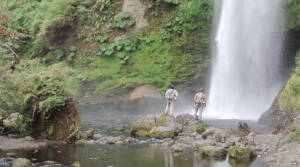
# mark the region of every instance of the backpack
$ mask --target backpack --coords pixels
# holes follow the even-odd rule
[[[168,99],[174,99],[174,89],[169,89],[165,94],[165,98]]]
[[[205,103],[204,102],[203,97],[203,93],[198,93],[198,94],[197,98],[195,102],[199,104]]]

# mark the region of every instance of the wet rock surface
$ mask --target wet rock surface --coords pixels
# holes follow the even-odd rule
[[[152,137],[160,139],[165,138],[177,136],[179,134],[183,131],[199,132],[203,132],[208,126],[206,123],[197,121],[198,120],[194,120],[192,116],[188,114],[183,114],[179,115],[175,118],[168,115],[162,114],[156,121],[156,119],[154,115],[148,115],[140,119],[133,124],[130,131],[130,135],[134,137],[139,136],[148,137]]]
[[[155,115],[151,114],[153,115],[148,115],[141,118],[134,123],[131,128],[130,133],[131,136],[140,136],[144,137],[145,136],[149,136],[149,133],[153,126],[154,127],[156,123],[156,120]]]
[[[25,158],[19,158],[15,160],[12,167],[25,167],[29,166],[31,162],[29,162],[31,161]]]
[[[174,136],[175,131],[174,128],[170,127],[153,127],[150,132],[150,136],[154,138],[160,139],[167,138],[173,138]]]
[[[0,148],[3,150],[13,149],[24,148],[36,148],[43,145],[46,145],[46,141],[40,140],[30,141],[26,141],[21,139],[7,138],[9,137],[0,136]]]
[[[222,147],[208,146],[202,146],[204,147],[200,147],[199,150],[200,154],[206,155],[212,157],[219,157],[226,156],[227,151],[223,148]]]

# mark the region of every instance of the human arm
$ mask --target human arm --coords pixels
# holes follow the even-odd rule
[[[194,97],[194,101],[196,101],[197,100],[198,92]]]
[[[206,100],[207,100],[205,95],[203,95],[203,100],[206,104]]]
[[[178,93],[175,89],[175,95],[174,100],[176,100],[178,96]]]

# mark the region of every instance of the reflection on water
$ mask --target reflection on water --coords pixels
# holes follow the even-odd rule
[[[2,157],[8,152],[14,152],[17,157],[24,157],[30,159],[37,159],[34,161],[34,166],[38,166],[51,165],[45,161],[54,161],[57,167],[59,163],[62,166],[69,166],[76,161],[80,162],[81,165],[85,167],[92,167],[101,166],[105,167],[109,166],[120,167],[237,167],[235,166],[244,167],[265,167],[260,163],[260,159],[254,159],[250,161],[246,161],[231,159],[225,157],[219,158],[200,156],[198,152],[191,149],[184,149],[183,153],[174,153],[170,147],[161,147],[157,148],[149,147],[148,144],[132,144],[123,146],[115,145],[92,145],[84,146],[68,145],[56,146],[50,145],[42,147],[36,153],[34,149],[23,149],[1,152],[0,155]]]
[[[37,152],[33,149],[23,149],[4,151],[0,153],[0,157],[4,157],[9,152],[14,152],[17,157],[31,159],[35,166],[42,166],[46,165],[53,166],[69,166],[77,160],[84,167],[105,167],[109,166],[120,167],[229,167],[233,166],[250,167],[264,167],[258,158],[250,161],[240,161],[227,158],[229,157],[217,158],[205,157],[199,155],[198,151],[193,151],[193,149],[184,149],[183,153],[176,153],[172,151],[171,147],[161,147],[157,148],[149,147],[149,143],[145,141],[137,143],[120,145],[99,145],[101,144],[83,146],[69,145],[52,145],[44,146],[37,150]],[[79,107],[79,113],[82,121],[83,131],[90,129],[95,129],[95,133],[101,134],[103,136],[116,136],[121,135],[128,136],[129,130],[132,124],[139,118],[148,114],[152,114],[151,111],[147,112],[139,112],[139,109],[133,110],[134,109],[109,108],[93,106],[94,107]],[[229,120],[210,121],[212,126],[221,124]],[[120,132],[115,129],[119,126],[124,126],[126,130],[125,132]],[[54,161],[56,165],[50,164],[46,161]],[[157,116],[161,114],[158,112]]]

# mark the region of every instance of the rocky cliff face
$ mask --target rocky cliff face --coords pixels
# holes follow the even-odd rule
[[[286,123],[299,111],[300,107],[300,97],[296,95],[295,94],[292,88],[292,84],[299,83],[300,79],[298,75],[294,74],[292,76],[283,87],[276,97],[272,105],[268,111],[264,112],[258,121],[259,123],[274,126]]]

